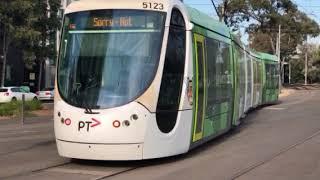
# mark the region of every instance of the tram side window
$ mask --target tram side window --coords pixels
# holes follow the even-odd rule
[[[258,66],[257,70],[258,69],[257,75],[258,79],[258,83],[261,87],[262,83],[262,73],[261,75],[262,71],[262,65],[261,61],[258,61],[257,66]]]
[[[216,109],[216,105],[227,101],[232,95],[231,68],[229,50],[229,46],[226,44],[210,38],[206,38],[207,68],[207,83],[206,81],[207,87],[207,105],[206,116],[209,117],[213,116],[215,114],[214,110]]]
[[[256,63],[255,59],[251,59],[254,60],[252,62],[253,66],[253,70],[252,68],[253,72],[252,74],[253,76],[253,85],[255,86],[257,83],[257,74],[256,76],[257,68],[256,70],[257,66],[256,68]]]
[[[273,73],[272,76],[272,80],[274,85],[273,87],[274,89],[278,89],[279,87],[279,70],[278,72],[279,65],[277,64],[272,64]]]
[[[245,69],[246,64],[244,50],[237,46],[238,51],[240,52],[240,56],[239,60],[240,64],[240,71],[239,69],[240,75],[240,82],[241,88],[245,89],[246,77],[244,73],[246,72]]]
[[[267,89],[277,89],[278,87],[279,80],[278,78],[277,69],[277,65],[275,64],[266,64],[266,74],[267,72],[266,76],[267,82],[266,81],[267,87]]]
[[[253,74],[252,70],[253,70],[251,65],[252,59],[249,54],[248,52],[247,55],[247,65],[248,79],[248,83],[247,81],[248,85],[249,89],[248,87],[248,93],[251,94],[252,84],[253,83],[252,80],[252,72]]]
[[[222,93],[226,99],[228,99],[232,97],[232,89],[231,91],[232,85],[231,69],[230,58],[230,54],[229,45],[225,43],[221,42],[220,43],[220,51],[222,54],[223,62],[224,60],[223,66],[223,70],[221,76],[223,77],[221,78],[222,80],[221,84],[223,88],[222,90],[224,92]]]
[[[272,64],[268,64],[269,78],[268,76],[269,80],[269,87],[267,88],[272,89],[274,89],[276,86],[276,82],[274,81],[275,79],[275,66]]]
[[[185,25],[183,17],[179,10],[174,9],[172,13],[171,21],[166,51],[166,55],[163,72],[162,79],[159,96],[157,107],[157,111],[156,115],[157,119],[157,123],[160,130],[165,133],[169,133],[174,127],[176,123],[180,100],[183,82],[185,61],[185,54],[186,38]]]
[[[266,88],[269,89],[270,89],[272,85],[272,81],[271,77],[272,77],[271,71],[271,67],[270,64],[266,64],[265,66],[266,72]]]
[[[215,114],[212,111],[216,102],[217,97],[219,97],[218,95],[219,90],[217,89],[216,82],[216,68],[217,55],[219,46],[219,42],[211,39],[206,39],[207,57],[207,103],[207,108],[206,113],[207,111],[207,116],[212,116]]]

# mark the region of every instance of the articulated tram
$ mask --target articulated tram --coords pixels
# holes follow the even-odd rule
[[[58,150],[61,156],[79,159],[106,160],[138,160],[165,157],[185,153],[240,124],[240,119],[244,117],[248,110],[264,104],[274,103],[278,100],[279,64],[276,56],[249,50],[230,31],[228,27],[195,9],[188,7],[179,0],[159,0],[155,1],[141,0],[79,0],[69,5],[65,12],[56,79],[54,121],[55,133]]]

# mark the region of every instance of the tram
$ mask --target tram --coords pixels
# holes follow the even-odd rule
[[[137,160],[158,158],[182,154],[238,126],[249,110],[261,105],[277,102],[279,91],[279,63],[276,56],[253,51],[244,46],[231,32],[227,26],[193,8],[188,7],[179,0],[159,0],[155,1],[141,0],[81,0],[71,3],[65,10],[60,49],[56,74],[54,110],[54,125],[57,148],[60,155],[69,158],[99,160]]]

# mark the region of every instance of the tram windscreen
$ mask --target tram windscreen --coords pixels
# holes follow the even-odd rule
[[[61,41],[57,79],[58,81],[58,87],[61,97],[68,103],[76,107],[98,109],[103,109],[115,107],[123,105],[132,101],[141,95],[151,84],[155,76],[159,61],[162,43],[165,19],[166,14],[162,12],[131,10],[96,10],[73,13],[66,15],[64,19],[62,40]]]

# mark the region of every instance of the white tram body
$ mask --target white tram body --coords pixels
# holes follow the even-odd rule
[[[162,45],[159,64],[155,77],[148,89],[139,97],[132,102],[118,107],[101,110],[93,110],[99,112],[99,114],[88,114],[84,113],[84,108],[77,108],[67,103],[61,98],[60,93],[56,89],[55,96],[55,108],[54,112],[56,141],[58,149],[60,155],[65,157],[83,159],[114,160],[134,160],[155,158],[175,155],[187,152],[190,146],[192,119],[192,108],[189,103],[186,96],[187,80],[192,78],[192,51],[191,34],[189,31],[192,27],[191,23],[186,23],[187,31],[186,42],[187,48],[186,60],[191,62],[185,63],[185,83],[183,84],[182,97],[179,109],[184,111],[179,112],[175,128],[168,134],[162,133],[157,126],[155,114],[161,81],[167,43],[166,44],[169,31],[170,18],[166,18]],[[152,7],[143,8],[144,0],[118,0],[114,1],[100,0],[82,0],[71,3],[66,9],[65,14],[75,13],[74,12],[104,9],[130,9],[147,11],[156,11]],[[167,12],[167,17],[171,17],[171,12],[174,7],[180,10],[187,22],[189,22],[184,5],[178,0],[158,0],[157,3],[163,5],[163,9],[157,11]],[[87,132],[87,127],[95,123],[92,119],[98,120],[101,124],[93,127],[89,127]],[[120,122],[120,127],[115,128],[113,122]],[[139,119],[133,120],[132,115],[137,115]],[[128,127],[124,125],[125,121],[131,122]],[[67,121],[68,126],[60,120]],[[84,127],[79,130],[79,125]]]

